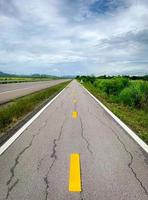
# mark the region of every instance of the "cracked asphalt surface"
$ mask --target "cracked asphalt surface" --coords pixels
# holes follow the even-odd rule
[[[61,95],[33,122],[23,133],[0,157],[0,200],[86,200],[148,200],[148,156],[142,150],[126,133],[86,92],[74,79]],[[70,153],[80,153],[81,167],[82,193],[72,193],[68,191],[69,165]],[[78,119],[72,119],[72,112],[75,108],[78,113]],[[73,99],[78,100],[74,106]]]
[[[7,102],[16,98],[18,98],[31,93],[47,88],[58,84],[69,80],[67,79],[59,79],[59,80],[41,81],[36,82],[18,83],[4,84],[0,84],[0,104],[6,103]]]

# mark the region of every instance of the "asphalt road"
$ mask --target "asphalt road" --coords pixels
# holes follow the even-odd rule
[[[0,200],[8,199],[11,200],[85,200],[148,200],[148,157],[142,150],[125,132],[86,92],[76,81],[72,81],[62,94],[44,111],[0,157]],[[69,184],[69,169],[70,155],[73,153],[79,153],[81,164],[81,170],[82,192],[69,192],[68,188]],[[77,118],[72,118],[72,112],[75,110],[79,113]]]
[[[61,80],[42,81],[38,82],[32,82],[18,83],[4,84],[0,84],[0,104],[6,103],[7,102],[11,100],[28,94],[44,89],[55,85],[66,81],[65,79],[61,79]]]

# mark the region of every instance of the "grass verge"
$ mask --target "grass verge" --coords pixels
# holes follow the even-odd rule
[[[140,138],[146,143],[148,144],[148,113],[146,110],[142,109],[138,109],[128,106],[126,106],[120,103],[117,103],[111,102],[107,96],[105,96],[98,92],[97,88],[96,88],[91,84],[86,82],[82,84],[85,86],[83,87],[85,87],[97,98],[105,105],[117,116],[124,122],[134,131],[135,131]]]
[[[45,103],[45,102],[50,100],[59,93],[62,89],[66,87],[70,81],[66,81],[68,82],[61,83],[57,85],[51,87],[28,95],[12,101],[0,107],[0,137],[4,135],[7,131],[11,129],[20,121],[25,118],[28,114],[32,112],[39,107]]]
[[[15,83],[30,82],[46,81],[55,80],[58,78],[54,76],[45,76],[47,75],[43,76],[45,75],[35,76],[29,76],[31,77],[27,76],[29,77],[25,76],[27,77],[19,76],[1,76],[0,74],[0,84]]]

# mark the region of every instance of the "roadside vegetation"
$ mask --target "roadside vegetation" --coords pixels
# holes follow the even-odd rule
[[[4,132],[6,132],[17,124],[17,122],[23,119],[24,119],[24,117],[36,109],[43,104],[51,99],[64,88],[67,86],[70,81],[66,81],[68,82],[61,83],[57,85],[51,87],[47,89],[42,90],[18,99],[14,100],[11,102],[4,105],[0,106],[0,137],[6,133]]]
[[[54,78],[38,78],[24,77],[0,77],[0,84],[13,83],[29,82],[42,81],[54,80],[52,79]]]
[[[148,144],[148,83],[147,76],[139,78],[140,77],[134,77],[134,79],[126,76],[127,77],[93,77],[84,76],[76,78],[93,94],[99,99],[115,114],[122,120],[130,127]]]

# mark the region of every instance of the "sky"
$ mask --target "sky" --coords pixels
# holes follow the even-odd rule
[[[19,74],[32,74],[36,73],[43,74],[50,74],[59,76],[68,75],[126,75],[143,75],[148,74],[148,0],[0,0],[0,71]]]

